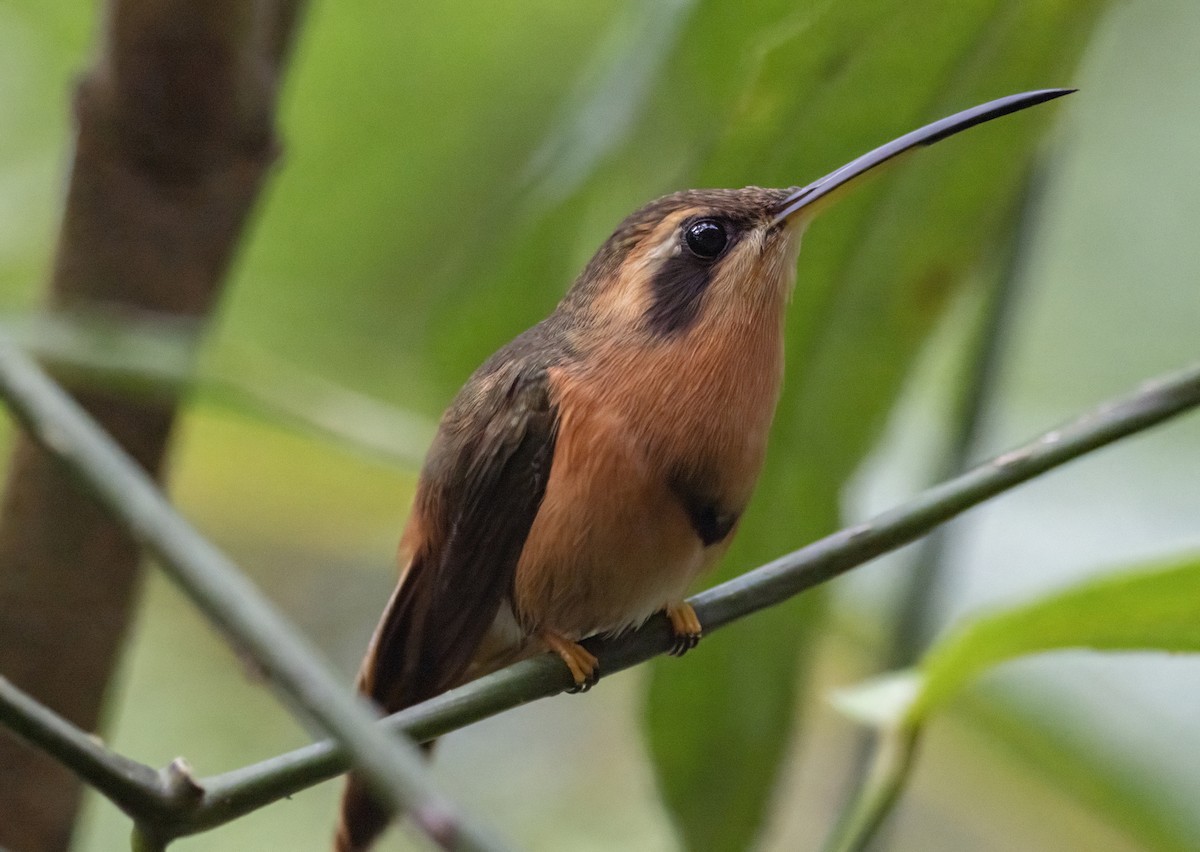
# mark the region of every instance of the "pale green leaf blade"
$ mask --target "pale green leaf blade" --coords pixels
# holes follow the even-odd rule
[[[787,331],[788,371],[764,476],[720,576],[729,576],[833,530],[840,522],[840,490],[872,446],[915,358],[943,309],[984,251],[1005,239],[1005,227],[1040,133],[1056,111],[1050,110],[991,127],[913,159],[834,210],[807,235]],[[696,156],[695,185],[793,185],[813,178],[883,141],[962,106],[1005,93],[1066,82],[1100,5],[1075,2],[1037,3],[1018,21],[1001,3],[977,2],[953,5],[921,3],[834,3],[781,11],[762,30],[746,64],[739,52],[704,85],[704,67],[687,62],[694,39],[715,38],[705,7],[694,14],[671,77],[726,96],[724,122],[707,131],[708,149]],[[792,737],[804,661],[821,619],[820,597],[811,595],[747,621],[702,645],[691,660],[656,665],[648,703],[648,730],[664,796],[690,849],[746,849],[762,824],[780,763]],[[927,33],[918,51],[903,34],[918,29]],[[739,78],[741,93],[728,94]]]
[[[1200,557],[1199,553],[1094,578],[1028,602],[965,620],[932,647],[918,670],[879,677],[835,696],[834,703],[844,712],[879,729],[879,738],[865,784],[859,790],[845,820],[833,832],[826,848],[832,852],[863,849],[893,806],[910,773],[915,742],[927,719],[981,674],[996,665],[1023,656],[1060,650],[1200,652]],[[1118,776],[1100,780],[1081,775],[1078,766],[1058,766],[1054,776],[1090,804],[1111,802],[1124,789],[1141,792]],[[1169,817],[1131,798],[1112,813],[1132,830],[1175,838],[1177,827]],[[1044,759],[1047,746],[1054,748],[1053,738],[1044,738],[1033,755]]]
[[[1101,651],[1139,651],[1200,652],[1200,553],[1177,559],[1090,579],[1053,594],[962,623],[931,649],[921,666],[922,688],[905,715],[908,722],[918,724],[989,668],[1017,657],[1063,649],[1087,649]]]

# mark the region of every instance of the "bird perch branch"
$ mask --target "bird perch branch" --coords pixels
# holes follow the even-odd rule
[[[524,703],[561,692],[573,682],[557,657],[546,655],[522,662],[395,715],[367,735],[361,730],[364,714],[313,660],[317,658],[225,558],[182,521],[32,362],[12,346],[0,344],[0,392],[33,434],[94,489],[163,560],[167,569],[232,640],[245,647],[299,704],[338,734],[341,744],[322,742],[225,774],[194,781],[195,796],[155,800],[162,788],[148,784],[150,768],[138,766],[121,785],[96,783],[95,777],[130,769],[124,759],[82,743],[83,733],[54,721],[33,702],[12,699],[9,690],[0,690],[0,720],[50,751],[128,810],[154,808],[153,814],[133,813],[157,825],[158,836],[167,839],[208,830],[342,772],[352,763],[387,779],[393,797],[417,806],[446,807],[411,764],[411,748],[397,755],[396,741],[382,731],[402,731],[418,741],[429,740]],[[691,599],[707,633],[780,602],[918,538],[971,507],[1080,456],[1200,406],[1200,364],[1185,371],[1146,383],[1141,389],[927,491],[902,506],[816,542]],[[587,641],[607,673],[620,671],[665,652],[672,644],[667,620],[655,618],[641,628],[617,639]],[[143,784],[148,792],[143,803],[128,804]],[[371,753],[380,741],[388,750]]]
[[[42,749],[87,782],[128,813],[149,812],[160,805],[157,787],[158,775],[153,769],[109,750],[96,739],[41,704],[0,676],[0,722],[29,743]]]
[[[343,744],[363,773],[397,810],[405,812],[436,841],[447,848],[488,850],[502,848],[463,818],[456,807],[432,788],[417,748],[406,739],[396,737],[374,724],[376,717],[370,705],[337,682],[319,653],[261,594],[222,553],[176,513],[146,473],[60,388],[32,360],[6,339],[0,338],[0,392],[34,440],[65,465],[160,563],[168,574],[238,649],[246,651],[290,699],[292,705]]]
[[[273,118],[288,51],[304,0],[106,0],[92,66],[81,77],[73,98],[73,155],[51,275],[42,301],[51,311],[101,307],[115,314],[152,313],[203,321],[216,301],[242,231],[279,151]],[[78,728],[97,730],[105,695],[136,604],[141,553],[120,524],[73,485],[50,456],[21,436],[14,446],[0,513],[0,670]],[[68,849],[81,792],[76,778],[39,753],[4,737],[0,742],[0,813],[21,815],[21,819],[0,819],[0,846],[56,852]],[[173,401],[126,398],[94,387],[75,385],[76,399],[144,469],[157,475],[162,468],[175,412]]]

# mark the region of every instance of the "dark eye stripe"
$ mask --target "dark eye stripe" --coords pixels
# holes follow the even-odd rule
[[[728,243],[720,257],[715,260],[698,257],[684,245],[680,252],[668,258],[657,271],[651,283],[652,302],[645,315],[647,326],[655,335],[668,336],[680,333],[690,327],[698,318],[704,293],[740,236],[740,230],[735,223],[725,222]],[[695,220],[690,220],[681,226],[684,235]]]
[[[667,259],[656,274],[651,284],[652,302],[646,314],[646,320],[650,330],[656,334],[667,336],[681,332],[691,326],[698,316],[702,298],[719,264],[706,263],[687,253],[682,253]]]

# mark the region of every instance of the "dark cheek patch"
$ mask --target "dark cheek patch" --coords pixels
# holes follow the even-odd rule
[[[647,326],[655,334],[669,336],[685,330],[693,324],[698,317],[704,292],[710,284],[717,267],[716,263],[704,261],[685,251],[668,259],[657,272],[651,284],[652,302],[646,313]]]

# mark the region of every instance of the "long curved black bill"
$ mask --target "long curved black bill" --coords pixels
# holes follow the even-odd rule
[[[793,192],[781,203],[774,220],[776,224],[784,222],[854,179],[912,149],[931,145],[962,131],[983,123],[1072,93],[1075,89],[1056,88],[1011,95],[982,104],[939,120],[902,136],[863,155],[812,183]]]

